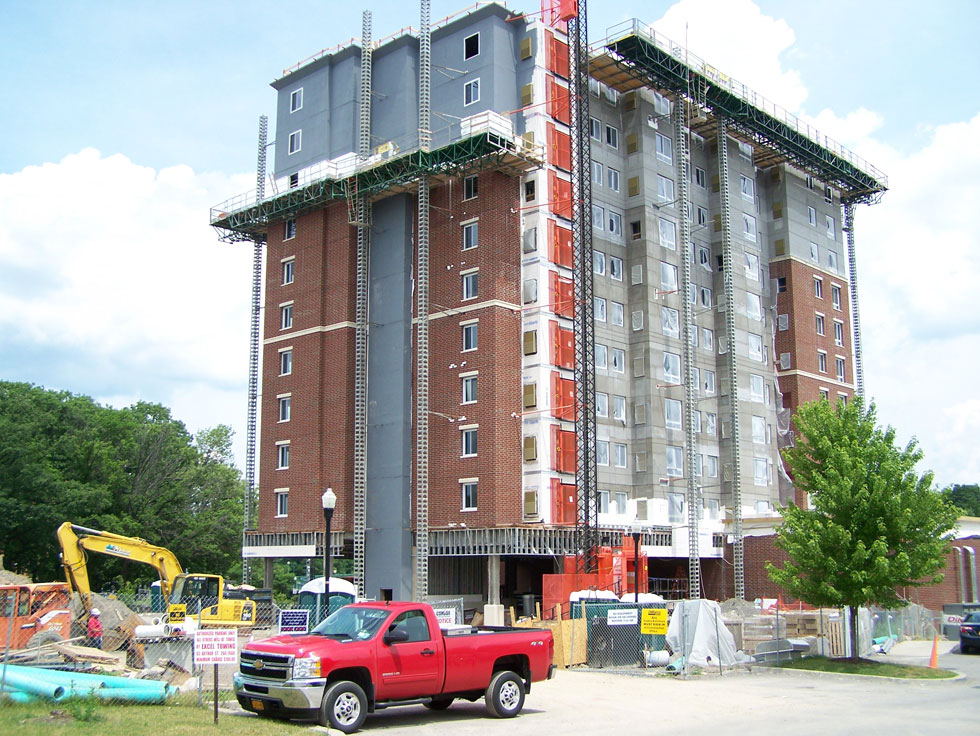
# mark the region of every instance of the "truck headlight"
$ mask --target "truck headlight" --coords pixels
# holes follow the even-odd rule
[[[319,678],[321,675],[321,662],[319,657],[308,657],[304,658],[298,658],[293,661],[293,677],[297,679],[304,679]]]

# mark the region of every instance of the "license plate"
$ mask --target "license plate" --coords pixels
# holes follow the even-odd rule
[[[251,701],[252,707],[256,710],[260,710],[258,711],[264,710],[264,701],[252,699]]]

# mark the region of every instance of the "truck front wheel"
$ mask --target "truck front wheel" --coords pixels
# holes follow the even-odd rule
[[[495,673],[485,693],[485,700],[487,709],[491,716],[502,718],[510,718],[516,716],[522,709],[525,697],[525,689],[523,680],[515,673],[511,671],[500,671]]]
[[[327,686],[321,705],[319,722],[322,726],[335,728],[345,733],[352,733],[358,730],[363,724],[367,714],[367,703],[364,691],[357,683],[350,681],[337,681]]]

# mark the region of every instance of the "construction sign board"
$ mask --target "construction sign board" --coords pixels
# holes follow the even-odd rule
[[[607,624],[611,626],[616,625],[636,625],[638,622],[637,609],[631,608],[629,609],[611,609],[607,611]]]
[[[238,660],[237,641],[237,632],[232,629],[202,629],[195,632],[194,637],[194,661],[196,665],[211,664],[237,664]]]
[[[666,635],[668,626],[668,618],[666,609],[657,609],[647,608],[642,610],[641,626],[640,633],[652,635]]]

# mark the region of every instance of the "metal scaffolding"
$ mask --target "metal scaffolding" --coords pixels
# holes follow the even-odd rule
[[[844,230],[846,234],[849,277],[850,308],[851,312],[854,356],[854,376],[856,388],[856,394],[863,397],[865,392],[860,318],[858,296],[856,253],[854,235],[854,203],[845,201],[843,205],[844,219]]]
[[[598,500],[595,448],[596,441],[593,288],[591,161],[589,98],[589,56],[587,34],[586,2],[579,2],[577,16],[568,21],[570,47],[569,62],[571,142],[571,173],[573,217],[572,234],[575,301],[574,320],[575,354],[575,379],[577,395],[576,438],[576,485],[577,489],[578,571],[586,573],[596,572],[597,563],[596,548],[598,544]]]

